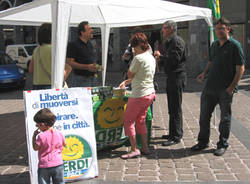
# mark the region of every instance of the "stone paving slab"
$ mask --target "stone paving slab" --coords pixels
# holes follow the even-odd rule
[[[73,182],[77,184],[84,183],[111,183],[146,183],[179,183],[183,184],[188,183],[212,183],[225,184],[249,183],[250,179],[250,155],[248,143],[243,141],[239,131],[233,130],[229,140],[230,145],[226,153],[220,157],[213,156],[213,151],[216,147],[216,143],[218,140],[218,123],[219,117],[216,116],[216,124],[211,123],[211,139],[209,149],[194,153],[190,151],[190,147],[196,143],[199,128],[198,124],[199,118],[199,110],[200,96],[202,85],[196,83],[194,79],[189,79],[188,85],[183,96],[184,135],[182,140],[179,144],[168,147],[160,146],[164,140],[160,137],[168,132],[168,120],[167,103],[164,82],[164,75],[158,75],[157,78],[161,86],[154,104],[154,118],[152,128],[152,137],[150,147],[151,155],[129,160],[123,160],[119,156],[128,151],[128,147],[123,147],[112,150],[98,152],[99,177],[93,180]],[[0,96],[0,124],[2,132],[0,135],[0,183],[7,184],[30,184],[29,178],[27,150],[26,143],[23,102],[21,92],[16,95],[15,91],[10,91],[9,94],[3,93]],[[242,81],[242,86],[240,92],[234,97],[233,110],[233,129],[237,129],[237,124],[244,128],[247,137],[249,136],[250,104],[250,91],[248,87],[250,83],[250,76],[246,75]]]

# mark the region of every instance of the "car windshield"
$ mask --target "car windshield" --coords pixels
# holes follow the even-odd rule
[[[16,64],[15,61],[12,60],[8,55],[4,54],[0,54],[0,65],[12,64]]]
[[[33,51],[36,47],[36,45],[32,46],[25,46],[25,48],[28,53],[28,55],[32,55],[33,53]]]

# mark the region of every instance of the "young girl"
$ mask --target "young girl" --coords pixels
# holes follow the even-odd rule
[[[53,184],[64,184],[63,166],[62,153],[63,146],[67,145],[66,144],[65,139],[61,132],[53,129],[53,126],[56,120],[56,117],[49,109],[45,108],[37,112],[33,118],[38,128],[36,131],[34,131],[32,142],[33,148],[36,152],[38,150],[39,163],[38,164],[38,184],[50,184],[50,180],[52,177]]]

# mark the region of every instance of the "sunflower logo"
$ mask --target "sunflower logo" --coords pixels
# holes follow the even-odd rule
[[[97,112],[97,121],[101,128],[113,128],[121,126],[123,123],[123,116],[126,102],[124,100],[120,99],[107,99],[109,100],[105,100]]]
[[[65,138],[66,142],[66,146],[64,147],[62,152],[63,158],[63,160],[74,160],[82,158],[82,157],[84,154],[84,146],[81,141],[74,136],[70,136]]]

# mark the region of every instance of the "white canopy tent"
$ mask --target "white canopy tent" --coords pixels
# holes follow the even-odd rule
[[[27,25],[38,26],[45,22],[52,22],[52,72],[52,88],[61,88],[63,83],[63,72],[65,63],[69,26],[77,26],[82,20],[88,20],[92,27],[101,27],[102,45],[102,65],[104,66],[104,70],[102,74],[103,80],[103,85],[105,84],[108,44],[110,28],[115,27],[122,27],[144,25],[161,24],[167,20],[173,20],[177,22],[200,19],[205,19],[209,26],[212,27],[212,14],[210,9],[190,6],[159,0],[95,0],[35,0],[35,1],[13,8],[0,12],[0,25]]]

